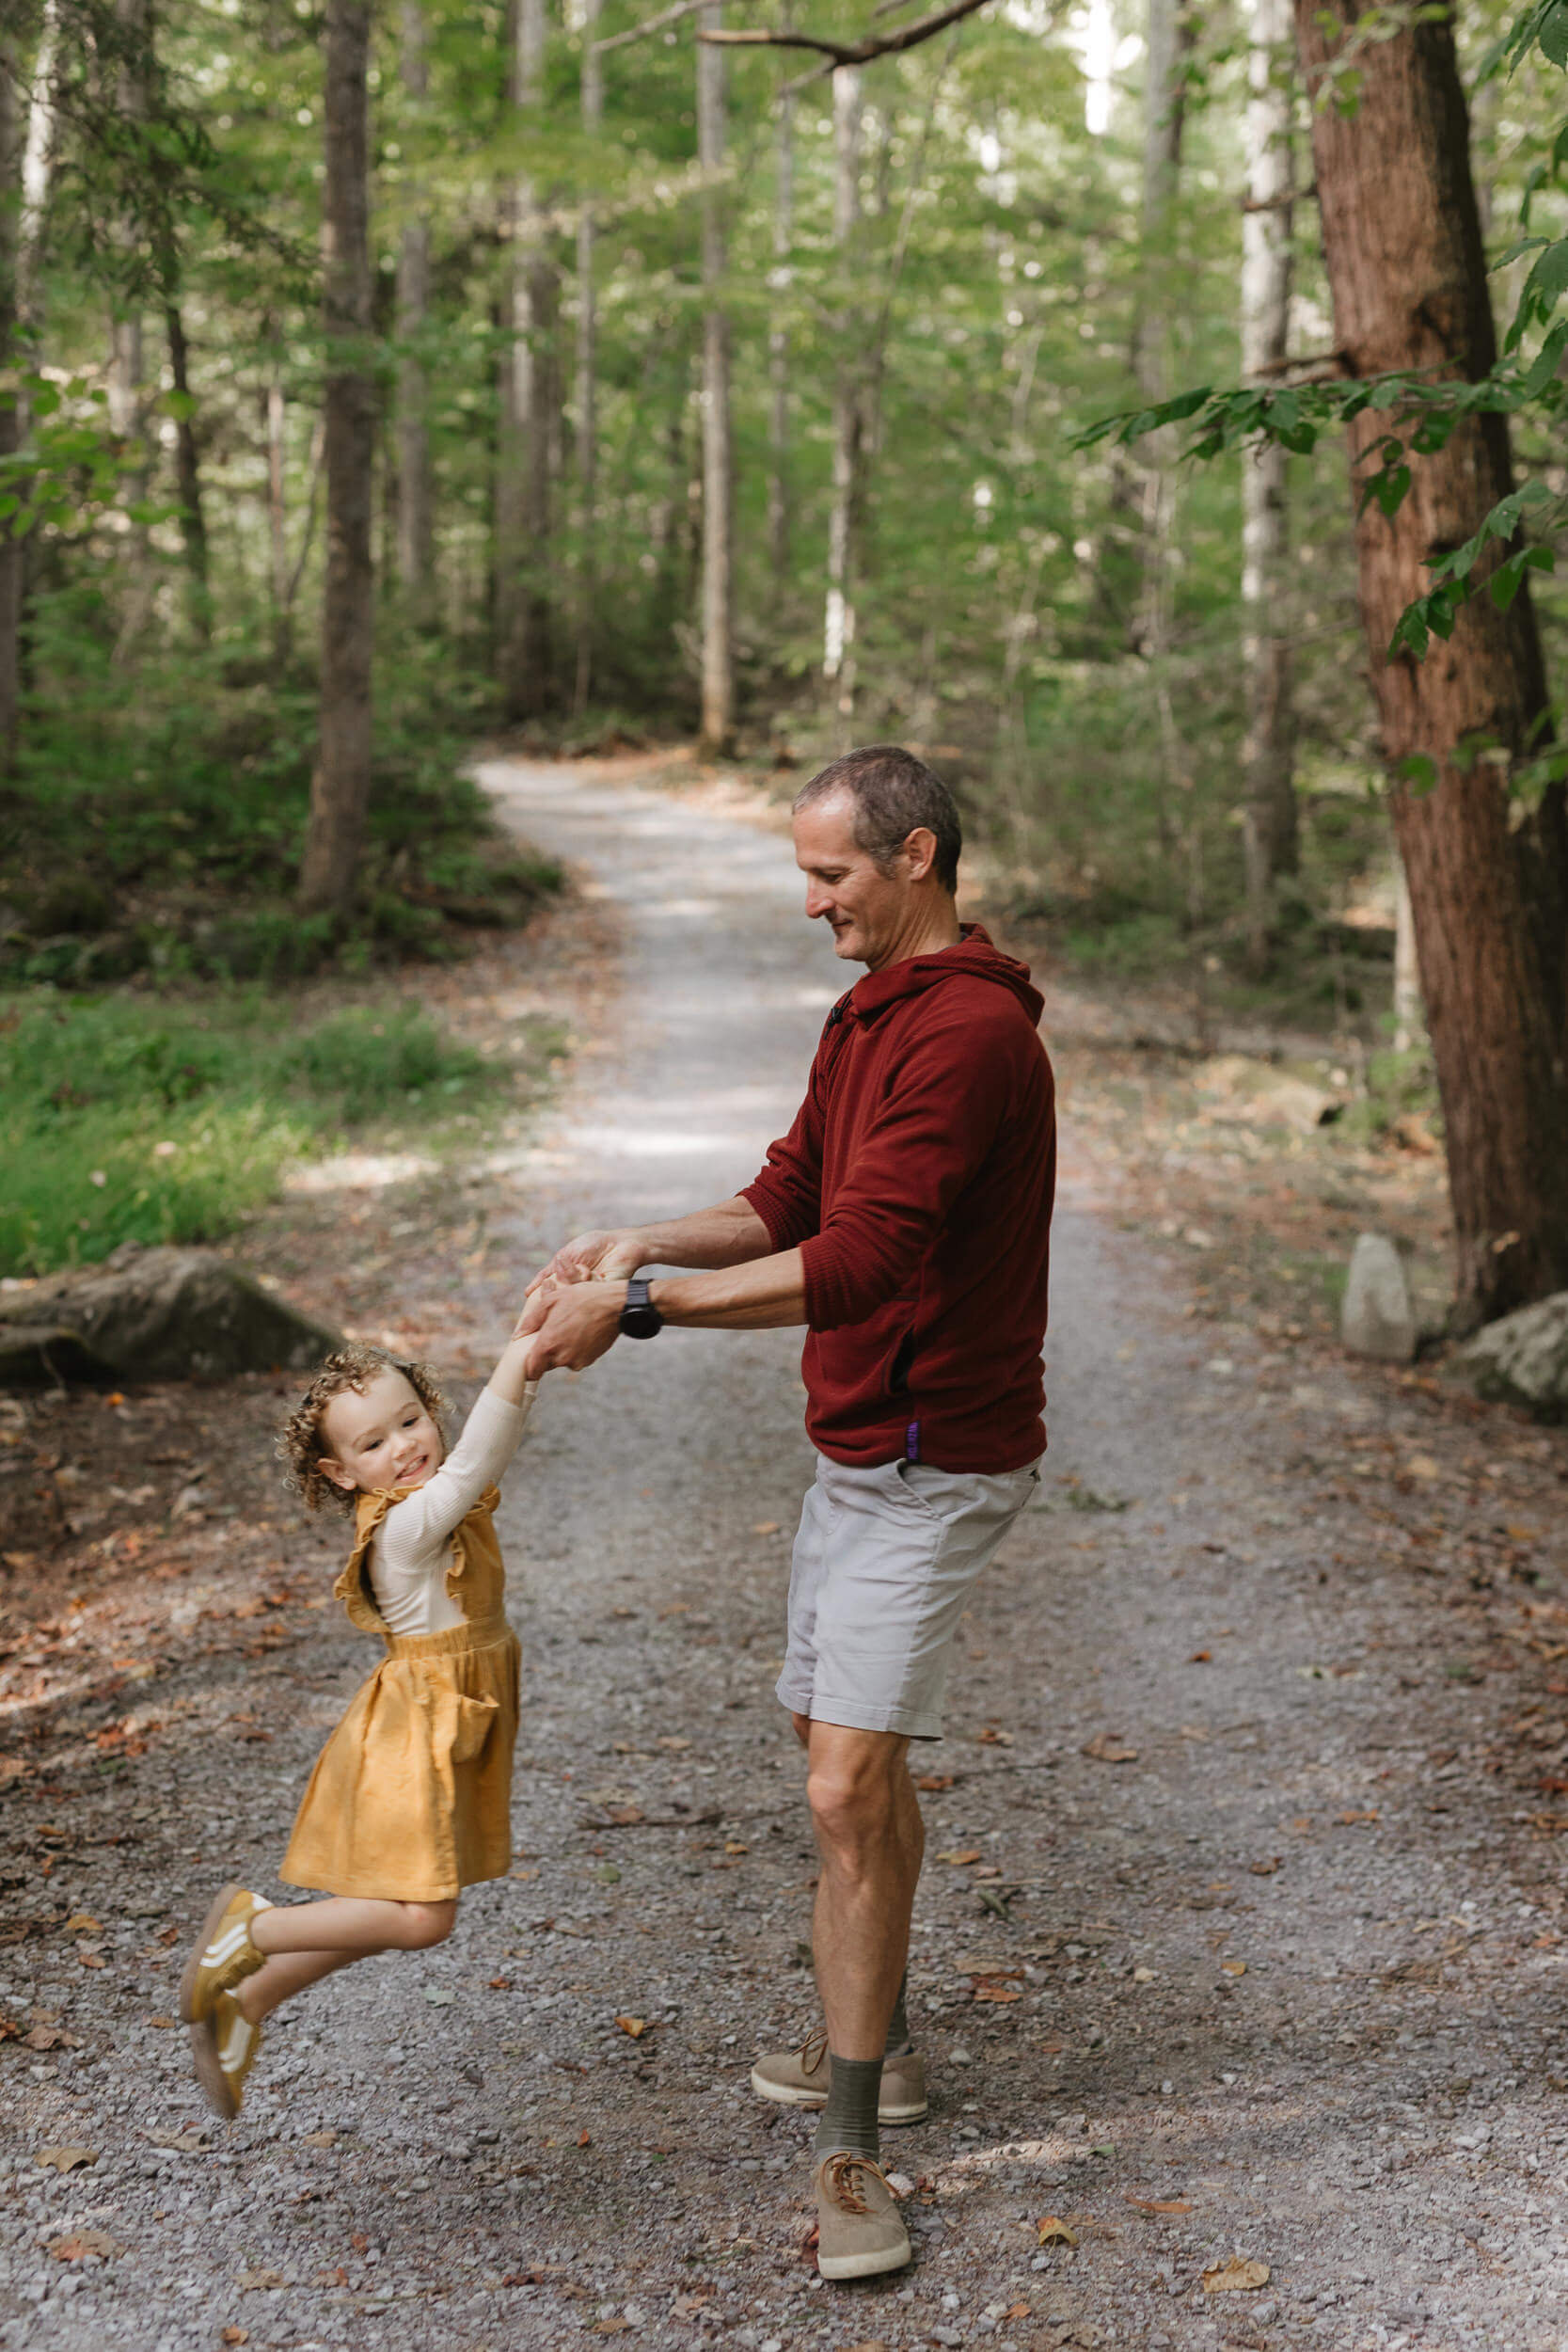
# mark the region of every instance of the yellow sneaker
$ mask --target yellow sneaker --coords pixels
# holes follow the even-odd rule
[[[232,1994],[219,1991],[205,2015],[190,2026],[190,2037],[196,2074],[210,2106],[220,2116],[230,2121],[241,2111],[245,2083],[261,2042],[262,2027],[246,2020]]]
[[[264,1956],[256,1948],[250,1934],[251,1921],[271,1904],[241,1885],[230,1883],[214,1898],[199,1936],[187,1960],[180,1984],[180,2014],[186,2023],[194,2025],[208,2013],[218,1992],[231,1991],[262,1965]]]

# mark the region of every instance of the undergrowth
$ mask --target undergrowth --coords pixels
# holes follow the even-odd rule
[[[231,1231],[273,1194],[287,1162],[348,1137],[388,1136],[414,1125],[426,1150],[447,1131],[482,1128],[522,1101],[559,1042],[543,1024],[527,1038],[520,1064],[488,1058],[447,1035],[419,1010],[397,1003],[340,1009],[300,1030],[290,1000],[261,990],[214,990],[190,1004],[120,992],[86,997],[40,988],[0,998],[0,1273],[28,1276],[103,1257],[120,1243],[207,1242]]]

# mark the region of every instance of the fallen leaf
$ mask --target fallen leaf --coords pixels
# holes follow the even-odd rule
[[[146,2021],[150,2027],[162,2030],[174,2028],[181,2021],[169,2015],[159,2013],[151,2016]]]
[[[952,1788],[955,1785],[955,1777],[949,1774],[927,1773],[916,1777],[915,1785],[918,1789],[925,1792],[939,1792]]]
[[[1042,2052],[1054,2055],[1062,2052],[1065,2045],[1062,2039],[1057,2036],[1047,2036],[1041,2040],[1037,2045]]]
[[[283,2274],[272,2268],[253,2268],[242,2271],[239,2275],[238,2283],[242,2291],[275,2291],[282,2289],[287,2283]]]
[[[69,1934],[101,1932],[102,1922],[88,1913],[79,1912],[72,1915],[66,1920],[62,1932]]]
[[[1014,1742],[1014,1734],[992,1725],[987,1725],[974,1735],[976,1744],[1011,1746]]]
[[[608,1812],[608,1821],[618,1826],[632,1826],[641,1823],[645,1817],[641,1806],[634,1804],[610,1807]]]
[[[1202,1742],[1207,1741],[1212,1736],[1208,1728],[1195,1724],[1184,1724],[1179,1726],[1180,1736],[1188,1740]]]
[[[1222,1971],[1229,1976],[1238,1978],[1245,1974],[1247,1964],[1240,1960],[1231,1959],[1221,1962]]]
[[[57,2026],[39,2023],[23,2039],[24,2046],[35,2051],[43,2052],[58,2048],[76,2048],[80,2046],[79,2039]]]
[[[339,2135],[335,2129],[326,2129],[309,2133],[303,2136],[303,2144],[313,2147],[326,2149],[335,2146]]]
[[[74,2233],[49,2243],[47,2250],[55,2261],[70,2263],[111,2256],[119,2250],[116,2241],[103,2232],[87,2230]]]
[[[939,1851],[935,1859],[954,1867],[967,1866],[981,1860],[980,1849],[954,1849]]]
[[[1264,1877],[1275,1874],[1281,1866],[1282,1857],[1275,1856],[1257,1861],[1248,1866],[1251,1874]]]
[[[74,2143],[45,2147],[38,2153],[35,2160],[39,2166],[52,2168],[62,2174],[95,2164],[98,2159],[97,2151]]]
[[[1188,2213],[1193,2209],[1189,2200],[1150,2200],[1138,2197],[1130,2192],[1124,2192],[1124,2201],[1141,2212],[1152,2215],[1173,2215]]]
[[[1345,1809],[1334,1818],[1339,1825],[1364,1824],[1376,1822],[1379,1818],[1379,1810],[1375,1808],[1367,1810]]]
[[[147,2133],[146,2136],[152,2145],[183,2153],[193,2153],[204,2152],[208,2144],[204,2128],[199,2125],[190,2125],[176,2133]]]
[[[1084,1746],[1082,1752],[1086,1757],[1110,1764],[1118,1764],[1136,1760],[1139,1752],[1136,1748],[1124,1745],[1118,1736],[1108,1733],[1101,1733]]]
[[[633,2040],[639,2040],[648,2028],[648,2021],[642,2018],[627,2014],[620,2014],[613,2019],[616,2026]]]
[[[657,1740],[657,1745],[667,1750],[679,1752],[689,1749],[691,1745],[690,1738],[683,1735],[660,1735]]]
[[[746,1854],[750,1850],[746,1843],[734,1839],[725,1840],[724,1851],[728,1854],[737,1856]]]
[[[751,1531],[754,1535],[763,1536],[770,1535],[780,1532],[780,1523],[775,1521],[765,1521],[753,1525]]]
[[[1224,2264],[1211,2267],[1202,2273],[1202,2286],[1205,2293],[1255,2290],[1268,2284],[1271,2275],[1270,2266],[1262,2262],[1233,2256]]]
[[[1431,1482],[1439,1479],[1441,1475],[1440,1468],[1434,1457],[1418,1453],[1409,1457],[1402,1466],[1404,1475],[1422,1482]]]
[[[627,2331],[632,2324],[621,2316],[610,2316],[593,2323],[587,2331],[603,2336]]]
[[[587,2128],[583,2127],[579,2132],[577,2144],[580,2148],[586,2148],[592,2144],[591,2136]]]
[[[1080,2243],[1078,2235],[1061,2217],[1053,2215],[1040,2218],[1037,2223],[1037,2243],[1041,2246],[1059,2244],[1075,2249]]]
[[[230,2325],[223,2328],[220,2333],[220,2342],[226,2345],[234,2346],[242,2345],[249,2342],[249,2331],[240,2327]]]
[[[1212,1653],[1210,1649],[1201,1649],[1191,1654],[1187,1662],[1212,1662]]]
[[[79,1948],[77,1953],[78,1964],[90,1969],[99,1969],[103,1967],[105,1963],[101,1954]]]
[[[974,1989],[973,1997],[975,2002],[1006,2003],[1017,2002],[1022,1996],[1019,1990],[1013,1987],[978,1984]]]

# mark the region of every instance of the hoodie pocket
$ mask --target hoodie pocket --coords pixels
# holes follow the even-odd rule
[[[908,1396],[915,1348],[915,1332],[911,1326],[901,1336],[889,1361],[885,1381],[885,1393],[891,1397]]]

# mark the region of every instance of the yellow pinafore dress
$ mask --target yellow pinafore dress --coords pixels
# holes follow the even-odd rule
[[[399,1491],[360,1494],[354,1549],[334,1591],[354,1625],[383,1636],[388,1657],[359,1691],[320,1756],[298,1812],[280,1874],[285,1883],[341,1895],[417,1901],[448,1900],[467,1884],[507,1875],[511,1865],[510,1791],[519,1702],[519,1644],[504,1614],[504,1568],[492,1518],[500,1495],[492,1485],[453,1532],[446,1591],[465,1611],[462,1625],[425,1635],[394,1635],[376,1608],[369,1572],[372,1540]]]

